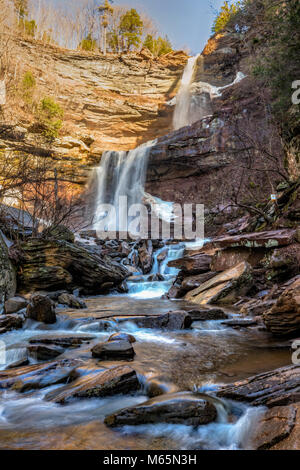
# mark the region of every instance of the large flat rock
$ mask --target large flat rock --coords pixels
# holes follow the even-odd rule
[[[261,232],[245,233],[233,236],[224,236],[218,237],[214,239],[205,246],[205,249],[216,248],[232,248],[236,247],[257,248],[275,248],[281,246],[285,246],[293,243],[294,239],[295,239],[296,231],[291,229],[280,229],[282,230],[277,230]]]
[[[167,423],[191,425],[196,426],[206,424],[215,420],[217,416],[217,412],[215,406],[209,401],[199,397],[194,394],[190,393],[188,394],[178,394],[163,395],[159,397],[151,399],[143,404],[133,407],[121,410],[105,418],[105,424],[110,427],[115,427],[125,425],[134,425],[156,423],[164,422]]]
[[[53,385],[72,382],[78,375],[75,367],[79,365],[80,361],[66,359],[66,360],[57,361],[43,364],[38,364],[21,367],[8,371],[0,372],[0,389],[12,389],[21,393],[31,390],[41,389]]]
[[[300,365],[292,365],[254,376],[242,381],[237,382],[223,387],[218,391],[217,396],[235,400],[248,402],[255,406],[265,405],[271,408],[276,406],[287,405],[300,401]]]
[[[128,393],[139,389],[140,385],[135,371],[131,368],[127,366],[119,366],[111,369],[96,371],[92,371],[80,377],[71,384],[48,393],[45,398],[49,401],[52,401],[63,404],[72,398],[91,398],[108,396],[116,394]]]
[[[234,303],[237,296],[245,294],[251,286],[252,282],[251,267],[245,262],[243,262],[232,268],[221,273],[202,284],[196,289],[191,291],[185,296],[185,300],[202,305],[207,304],[230,303]]]

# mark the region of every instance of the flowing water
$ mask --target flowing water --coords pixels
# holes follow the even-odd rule
[[[190,330],[166,331],[137,327],[133,320],[136,316],[165,313],[171,310],[188,310],[195,307],[182,300],[173,301],[160,298],[178,272],[166,265],[170,260],[182,255],[185,245],[180,244],[163,247],[156,253],[152,273],[164,275],[169,280],[150,284],[142,277],[131,283],[129,295],[101,296],[86,299],[88,310],[69,310],[60,308],[57,322],[53,325],[45,325],[27,319],[23,329],[1,335],[9,352],[7,365],[21,357],[30,339],[41,335],[57,337],[91,335],[91,340],[76,349],[66,349],[59,359],[82,359],[85,363],[80,373],[85,374],[87,370],[108,368],[127,363],[123,361],[100,361],[92,358],[90,351],[93,345],[106,340],[114,332],[126,332],[135,336],[135,359],[128,364],[137,371],[142,390],[133,394],[95,399],[76,399],[63,406],[43,400],[45,395],[61,385],[51,386],[44,389],[21,394],[10,391],[0,391],[0,449],[147,449],[240,449],[251,448],[251,434],[263,410],[224,400],[215,401],[218,413],[217,422],[198,427],[160,423],[150,425],[124,426],[115,430],[107,428],[103,422],[106,415],[123,408],[145,402],[149,388],[153,384],[160,387],[166,394],[175,394],[179,398],[189,391],[207,394],[214,400],[214,393],[220,384],[230,382],[289,363],[289,353],[255,329],[241,332],[227,328],[219,321],[195,322]],[[159,262],[158,258],[164,249],[169,249],[166,258]],[[107,322],[103,332],[103,320]],[[31,364],[37,362],[30,357]]]
[[[191,86],[193,80],[195,69],[199,56],[200,55],[196,55],[196,56],[189,58],[183,74],[179,91],[176,97],[176,105],[173,117],[173,126],[174,130],[176,130],[187,125],[191,124],[196,121],[194,119],[191,112],[191,105],[192,101]]]
[[[98,231],[105,231],[112,232],[117,230],[127,232],[128,224],[127,213],[123,213],[119,205],[121,197],[127,197],[127,207],[142,203],[147,167],[149,151],[154,142],[148,142],[128,152],[122,151],[107,151],[103,153],[100,165],[94,170],[93,179],[96,186],[96,191],[93,228]],[[110,212],[105,219],[105,223],[101,222],[109,209],[104,206],[109,205],[115,207],[116,213]]]

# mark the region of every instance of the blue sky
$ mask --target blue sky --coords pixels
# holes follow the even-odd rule
[[[148,13],[156,22],[160,30],[167,34],[176,48],[180,48],[186,46],[194,53],[201,52],[207,40],[211,34],[211,27],[215,16],[210,4],[212,4],[214,8],[219,9],[225,0],[115,0],[115,4],[121,5],[132,6]]]

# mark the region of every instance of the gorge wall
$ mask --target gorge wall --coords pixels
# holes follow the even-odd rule
[[[144,142],[166,134],[171,130],[173,108],[166,103],[176,94],[188,56],[183,52],[174,52],[157,59],[146,51],[136,54],[117,55],[113,54],[104,55],[80,51],[66,50],[36,41],[26,40],[14,37],[9,39],[10,56],[10,73],[7,78],[7,103],[2,108],[1,120],[6,124],[13,124],[23,128],[12,133],[12,128],[0,133],[1,149],[31,152],[36,155],[43,152],[44,144],[29,132],[33,117],[20,95],[18,88],[25,73],[31,71],[36,81],[36,99],[48,96],[52,97],[62,106],[64,113],[62,135],[46,152],[55,163],[60,179],[81,185],[86,183],[89,175],[89,168],[99,163],[103,150],[129,150]]]

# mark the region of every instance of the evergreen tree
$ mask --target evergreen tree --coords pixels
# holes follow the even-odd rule
[[[153,54],[156,56],[160,56],[168,53],[172,51],[172,45],[170,41],[167,36],[163,38],[159,36],[156,40],[152,35],[148,34],[145,39],[144,44],[143,42],[143,47],[147,49]]]
[[[225,1],[220,11],[215,20],[213,25],[212,30],[213,33],[217,33],[223,30],[232,18],[238,11],[240,7],[240,3],[239,1],[235,4],[233,4],[229,5],[229,1]]]
[[[79,48],[86,51],[94,51],[96,48],[96,40],[92,38],[92,36],[90,32],[81,42],[79,45]]]
[[[143,32],[143,21],[138,13],[135,9],[131,9],[124,14],[121,18],[120,23],[120,31],[123,37],[124,37],[124,41],[126,45],[126,50],[129,51],[132,46],[136,47],[140,45],[141,41],[141,37]]]

